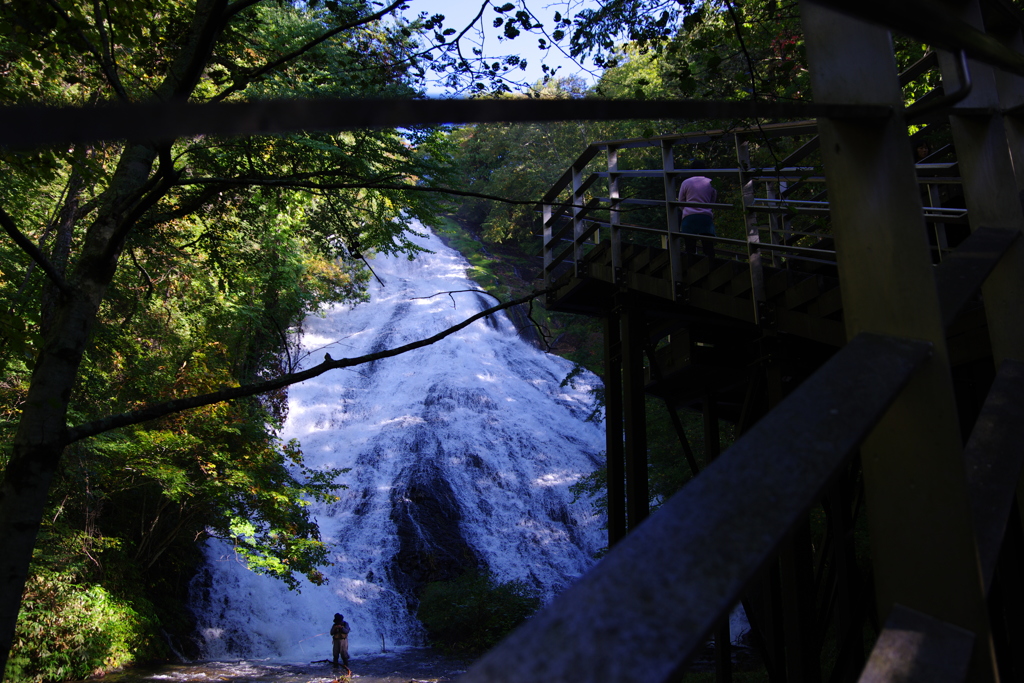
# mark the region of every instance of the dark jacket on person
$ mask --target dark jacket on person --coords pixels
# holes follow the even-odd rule
[[[335,622],[331,629],[330,634],[335,640],[347,639],[348,635],[350,632],[350,626],[343,620]]]

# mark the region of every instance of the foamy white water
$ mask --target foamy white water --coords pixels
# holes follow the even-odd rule
[[[342,612],[352,626],[351,653],[380,652],[382,635],[388,648],[421,644],[422,631],[412,612],[414,586],[434,573],[482,564],[504,581],[521,579],[550,598],[589,568],[605,537],[588,501],[574,504],[567,487],[597,467],[605,439],[601,426],[584,420],[593,407],[587,388],[599,381],[591,374],[573,388],[559,386],[572,364],[522,342],[508,318],[499,313],[433,345],[389,359],[330,373],[289,389],[289,415],[281,436],[300,440],[309,467],[352,469],[338,480],[347,486],[338,503],[314,508],[334,566],[326,568],[329,584],[319,587],[304,582],[298,594],[276,580],[251,573],[221,543],[207,546],[208,563],[193,597],[209,659],[267,657],[298,661],[322,658],[330,653],[328,631],[334,612]],[[372,281],[369,304],[335,307],[323,318],[312,317],[304,323],[302,344],[310,353],[303,367],[319,363],[327,352],[334,358],[358,356],[431,336],[495,303],[482,293],[433,294],[478,288],[464,276],[468,262],[424,229],[425,237],[413,239],[433,252],[409,261],[404,257],[380,257],[370,263],[385,285]]]

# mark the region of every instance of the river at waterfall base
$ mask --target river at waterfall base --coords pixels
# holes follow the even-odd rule
[[[343,667],[336,667],[326,661],[312,661],[307,664],[254,660],[197,662],[165,665],[149,668],[136,668],[108,675],[103,679],[107,683],[194,683],[230,681],[234,683],[330,683],[349,680],[361,683],[447,683],[467,669],[470,662],[448,657],[431,648],[421,647],[409,647],[383,653],[363,654],[349,662],[353,672],[350,677]],[[330,642],[326,642],[326,654],[330,654]]]

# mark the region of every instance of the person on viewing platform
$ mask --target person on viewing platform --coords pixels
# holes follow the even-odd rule
[[[701,245],[703,253],[711,259],[716,255],[713,241],[707,238],[716,236],[713,218],[713,213],[710,208],[694,207],[682,207],[682,216],[680,226],[680,231],[689,235],[701,235]],[[711,184],[711,180],[705,176],[695,175],[684,180],[679,187],[678,202],[689,202],[712,203],[717,202],[717,191]],[[686,252],[695,254],[697,237],[683,236],[684,244]],[[699,164],[694,163],[690,168],[698,168]]]
[[[348,635],[351,629],[340,613],[334,614],[334,622],[330,632],[333,642],[333,661],[334,665],[339,664],[339,654],[343,665],[348,668],[349,659],[348,646]]]

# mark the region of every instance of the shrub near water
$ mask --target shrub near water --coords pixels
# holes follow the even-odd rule
[[[108,670],[133,662],[140,656],[160,648],[159,644],[151,643],[151,634],[156,631],[155,616],[142,614],[98,584],[76,583],[77,576],[47,572],[31,576],[26,587],[10,659],[7,666],[7,680],[13,682],[35,682],[84,678],[98,671]]]
[[[432,644],[450,653],[464,655],[482,653],[490,648],[537,610],[541,602],[536,592],[521,581],[499,583],[489,574],[470,572],[452,581],[434,582],[427,585],[422,595],[417,615],[426,629]]]

